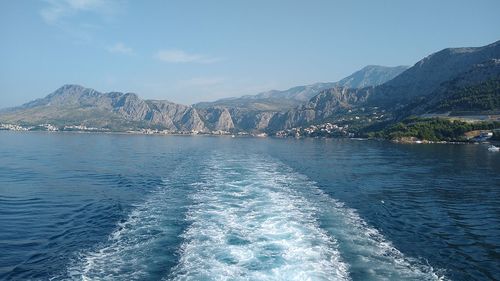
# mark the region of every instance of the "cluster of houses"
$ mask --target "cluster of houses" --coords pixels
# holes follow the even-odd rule
[[[193,131],[173,131],[169,130],[149,129],[142,129],[138,131],[127,131],[127,133],[137,134],[158,135],[222,135],[229,135],[234,137],[237,136],[244,136],[263,137],[267,137],[267,133],[253,133],[251,134],[247,132],[242,131],[238,132],[232,132],[223,130],[203,131],[191,130]]]
[[[0,130],[22,131],[31,131],[35,130],[50,131],[59,131],[58,127],[51,124],[41,124],[34,126],[24,126],[13,124],[2,124],[4,123],[0,124]]]
[[[19,125],[11,124],[0,124],[0,130],[4,130],[19,131],[28,131],[32,128],[30,127],[24,127]]]
[[[304,137],[353,137],[354,135],[353,133],[349,133],[348,129],[349,127],[348,125],[340,126],[330,123],[326,123],[322,124],[316,125],[311,125],[305,128],[301,127],[296,127],[289,129],[278,131],[276,134],[277,137],[293,137],[297,138]]]
[[[0,130],[23,131],[49,131],[53,132],[58,131],[109,131],[109,129],[103,128],[88,127],[83,125],[69,125],[61,127],[56,126],[48,123],[44,124],[40,124],[33,126],[25,126],[13,124],[3,124],[3,122],[0,126]]]
[[[59,127],[55,126],[51,124],[41,124],[37,126],[34,127],[40,130],[51,131],[59,131]]]
[[[202,134],[221,135],[231,135],[231,132],[227,131],[220,130],[216,130],[208,132],[199,131],[195,130],[187,131],[181,131],[163,130],[155,129],[143,128],[145,129],[141,129],[138,131],[126,131],[129,133],[141,134],[154,135],[158,134],[159,135],[197,135]]]
[[[96,132],[109,131],[109,129],[108,128],[104,128],[88,127],[84,125],[69,125],[65,126],[64,126],[62,130],[65,131],[79,131]]]
[[[62,127],[58,127],[54,125],[50,124],[41,124],[33,126],[25,126],[13,124],[8,124],[0,123],[0,130],[23,131],[64,131],[87,132],[107,132],[111,130],[107,128],[88,127],[84,125],[67,125]],[[223,130],[203,131],[191,130],[193,131],[179,131],[165,130],[146,128],[136,130],[130,130],[126,133],[136,134],[159,135],[196,135],[200,134],[207,135],[217,135],[248,136],[250,135],[258,137],[263,137],[268,136],[264,133],[252,134],[245,132],[232,132]]]

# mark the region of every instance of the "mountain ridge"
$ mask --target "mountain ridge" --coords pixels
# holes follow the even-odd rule
[[[379,66],[368,66],[342,80],[342,84],[350,86],[339,86],[340,82],[319,84],[289,88],[290,92],[282,91],[270,91],[243,98],[229,99],[233,104],[226,105],[215,102],[205,106],[183,105],[164,100],[143,100],[137,94],[115,92],[103,93],[77,85],[65,85],[43,98],[29,102],[19,107],[0,112],[0,121],[16,123],[48,123],[78,125],[82,124],[119,130],[134,128],[156,128],[170,131],[191,132],[211,132],[215,131],[232,132],[265,132],[272,133],[279,130],[329,121],[341,122],[357,126],[370,126],[374,123],[389,123],[413,114],[425,114],[447,106],[453,108],[480,106],[497,110],[497,98],[500,105],[500,92],[497,87],[500,76],[500,41],[481,47],[461,48],[450,48],[439,51],[424,58],[409,68],[399,67],[395,72],[403,72],[382,84],[356,88],[351,85],[366,85],[366,77],[378,77],[383,80],[369,79],[371,83],[376,84],[395,74],[387,74],[387,69],[383,69]],[[269,108],[264,108],[270,96],[279,96],[283,98],[274,98],[273,102],[288,102],[292,99],[302,99],[310,93],[305,90],[319,91],[314,96],[290,108],[291,104],[279,111],[268,103]],[[369,76],[378,70],[386,74],[385,78],[379,74]],[[237,103],[242,101],[251,101],[250,106]],[[323,86],[330,88],[319,90]],[[487,93],[473,94],[479,91]],[[261,101],[262,105],[254,106]]]
[[[254,110],[271,111],[283,111],[300,105],[310,99],[324,90],[338,86],[354,88],[360,88],[379,85],[392,79],[407,69],[409,66],[397,66],[393,67],[376,65],[368,65],[344,78],[336,82],[319,82],[307,85],[297,86],[284,90],[272,90],[259,93],[255,95],[246,95],[239,97],[234,97],[221,99],[211,102],[196,103],[192,106],[199,108],[204,108],[213,106],[240,107],[250,108]]]
[[[376,93],[370,99],[373,104],[385,105],[389,102],[394,104],[407,102],[417,96],[424,96],[430,94],[439,87],[441,83],[450,80],[473,67],[475,65],[480,64],[492,59],[496,59],[500,58],[500,40],[485,46],[477,47],[453,48],[447,48],[432,54],[422,59],[393,79],[377,87]]]
[[[278,130],[307,125],[315,122],[319,123],[328,120],[345,121],[343,109],[362,109],[349,118],[360,118],[364,114],[366,122],[370,123],[372,118],[366,114],[375,114],[382,110],[388,113],[376,115],[380,121],[389,122],[393,120],[399,120],[413,114],[423,114],[432,108],[416,110],[415,103],[432,101],[429,96],[433,94],[438,94],[439,87],[456,79],[460,81],[473,80],[479,84],[487,78],[500,79],[500,64],[496,63],[500,60],[500,40],[491,44],[481,47],[455,48],[448,48],[427,56],[394,78],[381,85],[359,89],[342,89],[342,95],[326,95],[327,90],[321,92],[318,96],[323,95],[330,98],[318,103],[308,103],[309,107],[300,106],[281,113],[276,114],[270,122],[270,130]],[[482,70],[476,66],[485,64],[489,66],[489,74],[485,74],[480,71],[473,72],[474,69]],[[337,108],[332,108],[327,111],[322,110],[326,106],[330,107],[335,104]],[[494,92],[493,96],[500,99],[500,92]],[[346,99],[352,101],[346,103]]]

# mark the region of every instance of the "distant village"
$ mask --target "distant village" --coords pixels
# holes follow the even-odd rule
[[[274,135],[277,137],[293,137],[297,138],[304,137],[325,137],[329,138],[334,137],[353,137],[354,134],[348,132],[349,125],[340,126],[330,123],[325,123],[318,125],[311,125],[305,128],[299,127],[279,131]],[[208,132],[192,130],[193,131],[177,131],[156,129],[146,128],[141,129],[131,130],[124,131],[127,133],[134,134],[159,135],[221,135],[242,136],[267,137],[268,135],[262,132],[255,133],[241,132],[233,132],[222,130],[215,130]],[[47,131],[51,132],[64,131],[87,132],[109,132],[110,130],[106,128],[101,128],[89,127],[82,125],[72,125],[60,127],[50,124],[41,124],[34,126],[25,126],[13,124],[0,124],[0,130],[23,131]]]
[[[278,137],[294,137],[298,138],[303,137],[352,137],[355,135],[348,132],[348,125],[340,126],[330,123],[325,123],[318,125],[312,125],[306,128],[298,127],[280,131],[279,131],[274,135]],[[89,127],[82,125],[75,125],[59,127],[51,124],[41,124],[34,126],[24,126],[13,124],[0,124],[0,130],[23,131],[49,131],[53,132],[60,131],[98,132],[109,132],[110,130],[106,128],[99,128]],[[144,129],[130,130],[126,131],[126,133],[136,134],[159,135],[199,135],[203,134],[214,135],[252,136],[257,137],[267,137],[268,135],[262,132],[257,133],[239,132],[233,132],[222,130],[215,130],[208,132],[192,130],[194,131],[178,131],[143,128]]]
[[[127,131],[127,133],[136,134],[159,135],[219,135],[242,136],[265,137],[269,136],[265,133],[257,133],[237,132],[233,132],[222,130],[215,130],[207,132],[205,131],[199,131],[195,130],[189,131],[173,131],[169,130],[147,129],[142,129],[140,130]]]
[[[41,124],[33,126],[26,126],[14,124],[6,124],[0,123],[0,130],[21,131],[38,131],[59,132],[57,131],[66,132],[111,132],[111,130],[107,128],[102,128],[88,127],[84,125],[68,125],[60,127],[50,124]],[[243,136],[263,137],[267,137],[267,133],[258,133],[236,132],[238,133],[222,130],[214,130],[209,132],[192,130],[193,131],[179,131],[165,130],[146,128],[140,128],[142,129],[128,130],[123,132],[133,134],[160,135],[220,135]]]
[[[356,136],[350,129],[349,124],[340,125],[328,122],[322,124],[312,125],[305,127],[296,127],[279,131],[272,135],[276,137],[283,138],[291,137],[296,138],[352,138]],[[88,127],[84,125],[67,125],[60,127],[48,123],[31,126],[12,124],[8,124],[0,123],[0,130],[21,131],[76,132],[112,132],[107,128]],[[179,131],[165,130],[146,128],[124,131],[124,133],[134,134],[157,135],[226,135],[234,137],[241,137],[245,136],[256,137],[267,137],[268,133],[260,132],[249,133],[247,132],[234,132],[222,130],[204,131]],[[464,141],[469,142],[488,142],[494,135],[494,131],[498,133],[498,129],[494,130],[477,130],[466,132],[464,136]],[[439,143],[434,141],[423,140],[413,137],[404,137],[393,140],[394,142],[409,143]]]
[[[325,137],[329,138],[334,137],[354,137],[354,134],[348,131],[349,125],[339,126],[335,124],[329,123],[326,123],[318,125],[311,125],[305,128],[301,127],[296,127],[289,129],[278,131],[276,134],[277,137],[293,137],[297,138],[306,137]]]
[[[23,131],[53,131],[51,132],[60,131],[85,131],[104,132],[110,130],[105,128],[100,128],[88,127],[81,125],[73,125],[60,127],[50,124],[41,124],[33,126],[25,126],[13,124],[6,124],[0,123],[0,130]]]

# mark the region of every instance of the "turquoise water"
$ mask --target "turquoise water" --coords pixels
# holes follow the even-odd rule
[[[304,140],[214,137],[167,137],[126,135],[0,132],[0,279],[13,280],[370,280],[500,280],[500,154],[488,152],[484,145],[401,145],[371,141],[308,139]]]

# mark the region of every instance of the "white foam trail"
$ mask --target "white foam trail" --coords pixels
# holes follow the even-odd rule
[[[165,184],[148,194],[144,202],[136,206],[124,221],[118,223],[118,227],[109,237],[107,242],[97,250],[86,253],[68,269],[68,275],[75,280],[145,280],[149,279],[168,262],[175,262],[175,258],[172,254],[176,249],[167,250],[165,246],[173,243],[169,240],[176,239],[181,231],[179,225],[182,219],[178,215],[178,206],[182,204],[181,200],[175,196],[176,191]]]
[[[191,225],[183,235],[185,241],[181,249],[181,260],[168,278],[175,280],[347,280],[351,278],[355,280],[445,280],[430,266],[405,256],[398,250],[374,228],[369,226],[355,211],[327,195],[305,176],[297,173],[287,166],[270,158],[252,156],[247,159],[235,159],[224,154],[210,160],[203,176],[205,180],[196,185],[198,192],[193,195],[194,204],[190,209],[188,219]],[[318,222],[321,218],[321,229]]]
[[[316,210],[322,210],[317,214],[323,222],[321,226],[331,235],[336,238],[340,246],[340,250],[345,261],[349,263],[351,277],[356,280],[447,280],[441,270],[436,270],[431,266],[416,259],[405,256],[388,240],[377,230],[366,223],[354,209],[347,207],[344,203],[332,198],[318,188],[315,182],[311,181],[305,176],[295,172],[289,167],[281,163],[274,161],[275,169],[281,171],[273,176],[275,184],[286,186],[291,190],[300,194],[309,200]]]
[[[172,280],[349,280],[348,267],[340,258],[335,240],[319,227],[314,215],[318,211],[304,198],[292,193],[286,185],[275,184],[274,177],[278,174],[274,167],[266,167],[266,163],[259,163],[261,159],[238,160],[232,161],[222,157],[217,157],[208,161],[208,167],[203,175],[204,181],[195,185],[198,190],[192,197],[194,203],[191,207],[187,218],[191,225],[183,235],[185,241],[181,248],[181,257],[179,263],[170,276]]]
[[[289,166],[267,157],[254,155],[244,159],[221,153],[202,163],[202,181],[191,184],[193,192],[180,182],[174,183],[183,188],[172,188],[170,184],[162,185],[147,195],[145,201],[137,206],[109,237],[108,241],[93,251],[86,253],[67,270],[71,280],[148,280],[167,275],[168,266],[178,262],[165,278],[173,280],[405,280],[445,280],[432,267],[402,254],[378,231],[369,225],[352,209],[327,195],[305,176],[295,172]],[[174,181],[187,181],[183,175],[174,177]],[[189,227],[181,235],[182,225],[188,223]],[[186,219],[182,210],[190,204]],[[179,234],[184,241],[178,250],[179,238]],[[177,261],[176,250],[181,255]],[[185,198],[189,193],[190,201]]]

